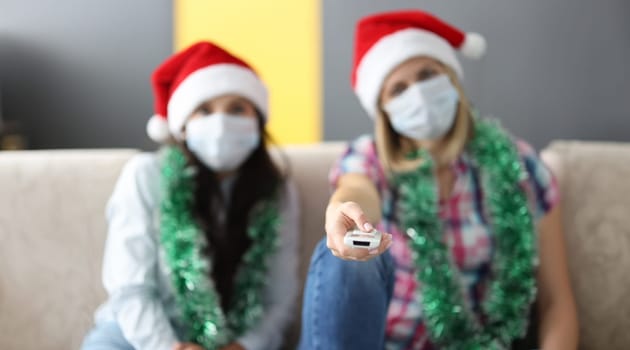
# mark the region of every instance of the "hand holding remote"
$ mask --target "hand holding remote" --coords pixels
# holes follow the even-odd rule
[[[381,232],[379,240],[372,232],[375,228],[369,223],[361,207],[356,202],[342,202],[340,203],[331,203],[328,207],[326,213],[326,221],[327,245],[334,255],[345,260],[352,260],[365,261],[373,258],[383,253],[391,245],[392,239],[391,234]],[[348,246],[345,242],[347,232],[352,232],[356,235],[366,234],[362,239],[357,241],[367,240],[369,242],[366,250],[365,242],[360,248],[355,246],[354,242],[350,242],[352,246]],[[372,233],[372,237],[369,236]]]

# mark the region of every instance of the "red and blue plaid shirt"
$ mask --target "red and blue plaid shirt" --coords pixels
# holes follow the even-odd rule
[[[378,228],[393,235],[393,242],[391,249],[395,264],[395,285],[387,316],[386,331],[386,349],[408,349],[425,350],[435,348],[430,342],[423,321],[421,305],[421,286],[417,280],[411,251],[408,246],[406,237],[399,228],[399,220],[396,216],[396,191],[391,186],[379,161],[374,140],[371,135],[364,135],[351,143],[346,151],[330,172],[330,181],[335,187],[341,175],[349,173],[363,174],[372,180],[380,194],[383,218]],[[491,226],[488,225],[489,217],[485,208],[483,188],[481,186],[478,167],[472,164],[468,155],[465,151],[452,166],[456,176],[455,185],[449,199],[440,202],[440,217],[443,223],[445,241],[450,250],[453,260],[460,271],[462,285],[467,288],[469,303],[480,318],[480,307],[491,270],[493,251]],[[538,219],[545,215],[559,200],[558,188],[552,174],[539,158],[533,148],[523,141],[516,141],[517,146],[526,175],[521,185],[526,192],[534,218]]]

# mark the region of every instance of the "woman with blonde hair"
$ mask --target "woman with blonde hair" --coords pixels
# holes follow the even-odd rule
[[[363,107],[375,123],[375,135],[363,136],[352,142],[330,174],[335,190],[326,211],[325,226],[327,236],[314,251],[305,293],[301,349],[351,350],[356,349],[509,349],[526,334],[531,304],[538,298],[539,326],[539,344],[532,345],[544,349],[576,349],[578,336],[576,311],[569,281],[560,216],[559,196],[554,178],[531,147],[510,135],[495,122],[477,117],[461,85],[463,73],[456,55],[457,50],[470,57],[481,57],[486,47],[481,35],[463,32],[426,12],[410,10],[372,15],[362,19],[357,25],[352,85]],[[374,227],[383,232],[379,247],[367,249],[345,245],[344,238],[347,232],[356,229],[369,233]]]

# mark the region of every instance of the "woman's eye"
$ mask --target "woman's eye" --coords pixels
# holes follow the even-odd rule
[[[404,84],[396,84],[392,89],[390,92],[390,97],[394,97],[398,96],[404,92],[406,90],[407,86]]]
[[[203,106],[199,108],[197,112],[200,114],[204,115],[208,115],[212,113],[212,110],[210,108]]]
[[[427,80],[437,75],[437,71],[435,69],[431,68],[425,68],[421,70],[418,75],[418,80],[421,81]]]
[[[246,112],[246,108],[242,105],[241,104],[237,104],[232,106],[229,108],[229,113],[231,114],[240,115],[245,113]]]

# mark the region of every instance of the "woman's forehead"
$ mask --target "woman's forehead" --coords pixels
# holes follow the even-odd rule
[[[200,104],[202,105],[225,104],[235,102],[240,102],[251,103],[247,98],[241,95],[237,94],[226,94],[214,97],[205,100]]]
[[[407,73],[410,71],[415,71],[418,69],[426,67],[440,67],[443,65],[439,61],[430,57],[424,56],[419,56],[410,59],[402,63],[393,69],[390,76],[402,73]]]

